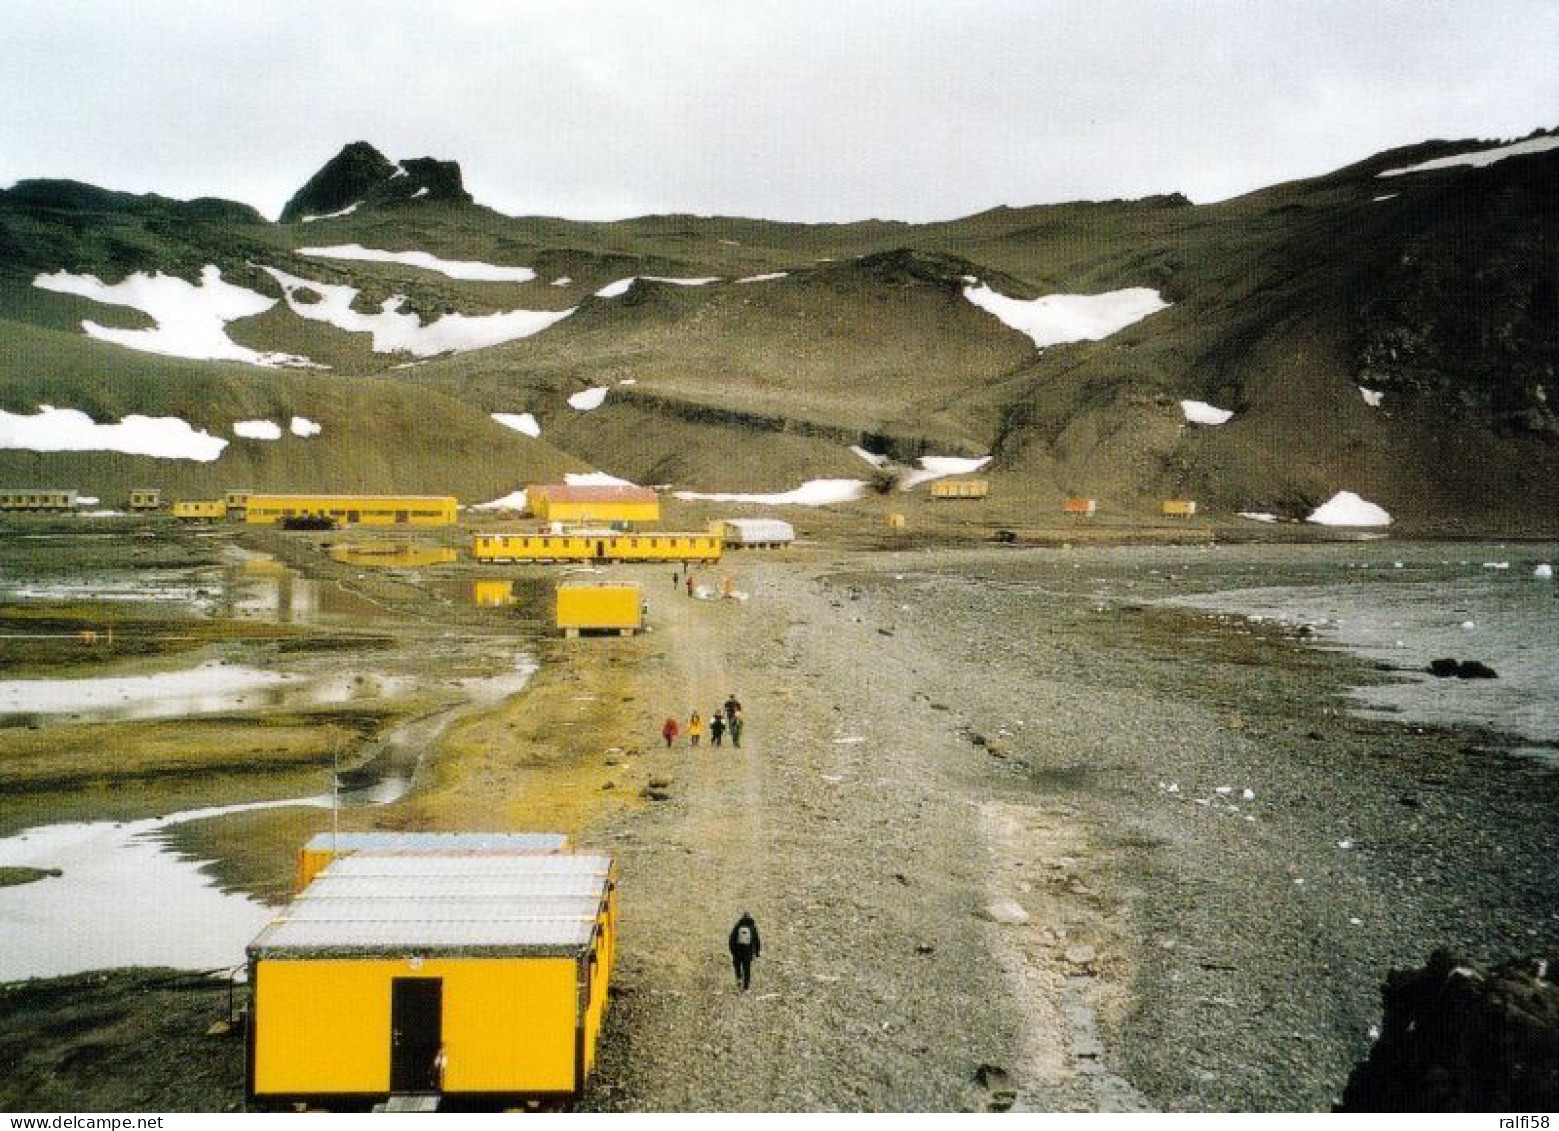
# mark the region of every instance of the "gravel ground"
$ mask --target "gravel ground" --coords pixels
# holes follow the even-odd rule
[[[735,572],[748,604],[656,601],[657,644],[639,684],[663,697],[643,714],[647,734],[663,712],[711,706],[737,689],[749,721],[743,749],[662,754],[671,799],[603,831],[623,853],[623,957],[592,1105],[608,1109],[1028,1109],[1313,1110],[1332,1106],[1379,1016],[1379,987],[1389,968],[1421,964],[1436,945],[1458,946],[1493,961],[1559,940],[1559,896],[1552,881],[1559,775],[1491,751],[1495,737],[1351,719],[1336,709],[1342,687],[1371,677],[1362,664],[1306,646],[1276,628],[1150,604],[1174,587],[1142,570],[1142,550],[913,553],[799,565],[752,559]],[[765,942],[751,993],[734,991],[723,936],[741,909],[755,913]],[[1101,601],[1100,576],[1131,596]]]
[[[1367,1052],[1387,970],[1418,965],[1442,945],[1491,963],[1559,945],[1559,772],[1501,752],[1501,736],[1351,718],[1338,709],[1345,688],[1378,677],[1368,666],[1297,639],[1289,630],[1155,603],[1186,590],[1186,562],[1201,562],[1200,585],[1281,583],[1244,563],[1224,578],[1203,549],[1097,547],[734,555],[705,581],[727,574],[751,600],[697,602],[647,570],[651,634],[630,641],[571,641],[552,687],[555,762],[527,764],[514,786],[478,795],[523,817],[526,793],[606,790],[576,842],[616,850],[621,866],[621,941],[599,1064],[584,1106],[599,1110],[1325,1110],[1337,1101],[1352,1065]],[[158,1020],[168,1007],[142,984],[167,975],[134,972],[10,988],[0,1011],[36,1064],[0,1091],[0,1106],[137,1107],[137,1055],[209,1057],[211,1069],[161,1106],[218,1111],[237,1103],[236,1045],[203,1034],[225,1001],[190,999],[192,1013],[172,1029]],[[734,690],[745,704],[744,748],[657,749],[661,718],[711,710]],[[755,914],[764,943],[750,992],[735,989],[724,939],[741,910]],[[511,769],[512,749],[483,741],[454,760],[479,779]],[[520,696],[511,711],[540,713],[543,703]]]

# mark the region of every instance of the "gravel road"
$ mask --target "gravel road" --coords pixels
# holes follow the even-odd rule
[[[1309,647],[1277,628],[1154,605],[1155,585],[1139,554],[1095,551],[978,551],[808,560],[738,559],[723,567],[751,600],[699,602],[651,589],[652,648],[636,677],[646,737],[665,713],[706,712],[735,690],[748,721],[742,750],[679,749],[652,756],[670,797],[598,831],[622,857],[622,952],[592,1107],[645,1110],[1309,1110],[1330,1108],[1370,1040],[1384,974],[1450,944],[1494,960],[1559,940],[1559,896],[1552,881],[1559,775],[1491,751],[1479,736],[1352,719],[1336,709],[1344,684],[1369,677],[1356,662]],[[751,992],[736,991],[723,944],[741,910],[756,915],[765,944]],[[1099,574],[1115,575],[1131,599],[1099,599]]]

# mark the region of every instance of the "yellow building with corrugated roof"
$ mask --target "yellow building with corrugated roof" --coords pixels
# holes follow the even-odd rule
[[[532,1101],[566,1102],[580,1097],[593,1070],[615,952],[617,875],[610,855],[453,846],[418,850],[364,848],[337,854],[248,946],[251,999],[246,1093],[253,1104],[360,1109],[415,1097],[427,1107],[445,1103],[501,1109]]]
[[[533,516],[543,521],[567,524],[634,524],[658,522],[660,517],[659,498],[652,489],[627,484],[590,486],[558,485],[535,485],[527,488],[527,504]]]

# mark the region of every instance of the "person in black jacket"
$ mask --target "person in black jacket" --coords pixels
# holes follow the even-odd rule
[[[761,954],[761,944],[756,924],[750,913],[744,912],[730,932],[729,946],[737,983],[744,992],[750,985],[752,961]]]

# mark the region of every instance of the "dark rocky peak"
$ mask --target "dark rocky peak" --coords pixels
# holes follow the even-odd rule
[[[308,217],[323,217],[355,207],[377,207],[418,200],[470,203],[472,198],[464,189],[459,165],[453,161],[441,161],[428,157],[410,159],[394,164],[367,142],[355,142],[348,145],[316,173],[287,204],[280,215],[281,222],[296,222]]]

